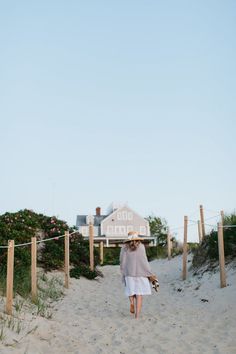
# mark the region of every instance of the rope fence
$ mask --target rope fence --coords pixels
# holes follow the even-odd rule
[[[187,276],[187,241],[188,227],[194,225],[198,225],[199,245],[205,237],[205,226],[211,227],[213,230],[217,231],[218,241],[219,264],[220,274],[220,288],[226,287],[225,259],[224,252],[224,238],[223,231],[228,229],[235,228],[236,225],[224,225],[224,212],[222,209],[220,213],[211,210],[205,209],[213,213],[217,213],[217,214],[208,218],[204,219],[204,212],[203,207],[204,206],[200,205],[200,220],[196,220],[188,219],[187,215],[184,218],[184,226],[181,228],[184,228],[183,252],[183,262],[182,275],[182,279],[185,280]],[[209,224],[205,222],[216,218],[220,218],[220,221],[217,222],[217,224]],[[189,224],[188,224],[189,220],[192,224]]]
[[[217,215],[210,217],[206,218],[205,221],[217,218],[221,216],[221,214],[217,214]]]
[[[39,243],[42,243],[53,240],[57,240],[61,238],[64,238],[65,237],[65,233],[64,235],[61,235],[53,237],[46,239],[36,241],[37,245]],[[32,241],[30,242],[19,244],[15,244],[14,247],[23,247],[29,245],[33,244],[32,243]],[[4,249],[4,248],[6,249],[10,246],[5,245],[4,246],[0,246],[0,249]],[[77,231],[73,231],[75,232],[69,233],[69,237],[70,236],[74,234],[79,232]]]
[[[75,231],[70,233],[66,230],[65,234],[37,241],[36,237],[32,237],[30,242],[23,243],[19,244],[15,244],[13,240],[8,240],[8,245],[0,246],[1,249],[7,249],[7,268],[6,291],[6,312],[8,315],[12,315],[13,300],[14,272],[14,251],[15,247],[23,247],[31,245],[31,293],[32,301],[35,302],[37,298],[37,244],[59,239],[64,238],[65,239],[64,246],[64,261],[65,283],[64,287],[69,288],[69,282],[70,276],[69,269],[70,265],[69,254],[69,240],[72,235],[79,231]]]
[[[7,249],[7,276],[6,299],[6,313],[12,316],[13,294],[14,259],[14,251],[15,247],[23,247],[31,245],[31,295],[34,302],[37,298],[37,244],[59,239],[64,238],[64,257],[65,287],[69,289],[70,271],[70,260],[69,256],[70,250],[70,237],[74,234],[78,233],[78,231],[74,231],[70,233],[66,230],[65,234],[36,241],[36,237],[32,237],[30,242],[15,244],[13,240],[9,240],[7,245],[0,245],[0,249]],[[200,209],[200,220],[192,220],[187,217],[189,216],[184,216],[184,225],[182,226],[168,228],[167,238],[168,260],[171,259],[172,246],[171,233],[175,230],[184,230],[183,251],[183,263],[182,278],[184,281],[187,277],[187,253],[188,249],[187,244],[188,231],[189,227],[198,226],[199,242],[200,244],[205,236],[205,226],[209,226],[213,228],[217,228],[218,236],[219,257],[220,271],[220,283],[221,287],[226,287],[225,263],[224,256],[224,246],[223,229],[236,228],[236,225],[223,225],[224,217],[223,211],[212,217],[205,220],[209,220],[221,216],[221,222],[219,222],[215,225],[205,223],[203,206],[201,204]],[[89,242],[90,264],[90,269],[94,271],[94,226],[89,223]],[[100,263],[103,264],[103,240],[100,244]]]
[[[65,233],[64,235],[61,235],[45,239],[36,241],[37,244],[47,242],[53,240],[57,240],[65,237]],[[168,230],[171,232],[178,230],[184,229],[184,226],[179,226],[177,227],[168,227]],[[14,247],[22,247],[27,246],[32,244],[32,240],[31,242],[28,242],[19,244],[15,244]],[[187,225],[190,227],[194,226],[199,223],[199,220],[195,220],[187,219],[192,223]],[[217,228],[217,224],[209,224],[204,222],[204,224],[205,225],[210,227]],[[232,228],[236,227],[236,225],[222,225],[223,228]],[[7,245],[0,245],[0,249],[7,249],[10,247]],[[78,233],[78,231],[77,231],[73,231],[75,232],[69,233],[70,238],[73,234]],[[202,222],[200,221],[201,226],[203,223],[203,222]],[[204,220],[209,220],[210,218],[206,219]],[[215,215],[214,219],[216,217]]]

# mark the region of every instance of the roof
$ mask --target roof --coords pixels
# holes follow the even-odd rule
[[[86,221],[86,219],[87,215],[77,215],[76,226],[76,227],[80,226],[84,226],[88,225]],[[103,215],[97,216],[99,215],[93,215],[94,219],[94,226],[100,226],[101,223],[103,219],[104,219],[108,216],[107,215]]]
[[[83,226],[87,225],[86,222],[86,215],[77,215],[76,224],[77,228],[79,226]]]
[[[108,216],[106,215],[99,215],[101,216],[94,215],[94,226],[100,226],[100,225],[102,221],[103,220]]]

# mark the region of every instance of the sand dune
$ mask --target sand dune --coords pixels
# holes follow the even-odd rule
[[[66,291],[65,297],[54,305],[52,320],[39,317],[31,318],[29,327],[33,328],[37,325],[37,329],[23,338],[12,346],[0,346],[0,353],[31,354],[55,353],[62,354],[68,353],[81,354],[103,354],[107,353],[128,354],[149,354],[208,353],[221,354],[236,353],[236,338],[235,334],[236,322],[236,308],[235,304],[236,288],[236,269],[232,264],[227,267],[227,288],[220,289],[219,282],[219,273],[206,273],[201,277],[193,276],[189,271],[188,278],[184,283],[181,279],[181,256],[170,260],[159,260],[151,262],[151,267],[159,277],[160,291],[144,298],[142,314],[139,320],[135,320],[129,312],[129,304],[124,294],[118,265],[101,267],[104,277],[92,282],[83,278],[77,280],[72,278],[70,289]]]

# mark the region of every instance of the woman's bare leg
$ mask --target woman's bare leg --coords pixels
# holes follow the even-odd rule
[[[135,318],[138,318],[141,311],[142,305],[142,295],[136,295],[136,309]]]
[[[134,297],[136,296],[129,296],[130,304],[130,311],[131,313],[135,313],[134,306]]]

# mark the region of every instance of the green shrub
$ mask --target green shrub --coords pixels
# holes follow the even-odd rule
[[[146,250],[146,252],[148,260],[150,261],[157,258],[158,252],[159,249],[163,247],[148,247],[147,245]]]
[[[192,252],[193,251],[197,249],[198,249],[199,245],[199,243],[193,242],[189,242],[187,243],[188,247],[188,251]]]
[[[105,247],[104,250],[104,260],[103,265],[119,265],[120,261],[119,260],[121,247]],[[157,258],[164,258],[167,256],[167,252],[166,248],[161,246],[155,247],[153,247],[145,246],[147,257],[149,261],[150,261]]]
[[[236,230],[232,228],[233,229],[228,228],[230,229],[224,229],[224,249],[225,257],[229,256],[236,257]],[[212,231],[205,241],[208,245],[208,255],[210,259],[218,259],[218,235],[216,231]]]
[[[119,247],[104,247],[104,260],[103,265],[119,265],[119,261],[120,253],[121,248]]]
[[[75,228],[69,228],[66,222],[53,216],[51,217],[36,213],[31,210],[25,209],[15,213],[6,213],[0,216],[0,245],[7,245],[9,240],[13,239],[16,244],[26,243],[31,242],[31,237],[36,237],[37,241],[50,238],[54,239],[40,244],[38,255],[38,265],[42,266],[45,270],[59,269],[64,267],[64,237],[59,237],[65,234],[65,231],[73,232]],[[27,245],[22,247],[15,247],[14,262],[14,291],[20,294],[25,294],[30,292],[30,278],[29,271],[31,263],[31,246]],[[83,275],[91,278],[91,274],[85,269],[89,264],[89,245],[87,240],[86,242],[78,232],[70,236],[70,263],[75,266],[83,264]],[[0,271],[1,287],[1,291],[5,293],[6,266],[7,262],[7,249],[0,248],[0,257],[1,267]],[[99,259],[99,252],[95,247],[94,254],[95,267],[98,263]]]
[[[38,221],[37,214],[29,210],[23,210],[16,213],[6,213],[0,216],[0,244],[7,246],[8,240],[13,239],[16,244],[26,243],[31,241],[31,237],[33,237],[40,226]],[[23,247],[16,247],[15,250],[14,263],[15,261],[15,267],[19,266],[26,267],[31,264],[30,247],[27,246]],[[7,263],[7,249],[0,249],[0,257],[1,267],[5,267]]]
[[[70,270],[70,276],[76,278],[80,278],[80,276],[83,276],[87,278],[88,279],[93,279],[97,277],[98,275],[99,274],[95,271],[97,270],[91,271],[89,267],[83,264],[80,265],[77,265],[77,266]]]
[[[28,267],[26,266],[23,267],[21,266],[17,267],[15,267],[14,272],[14,291],[15,295],[16,293],[22,296],[22,297],[26,297],[31,291],[31,270],[29,266]]]
[[[167,230],[168,228],[167,221],[163,218],[152,215],[151,215],[146,218],[148,221],[149,222],[151,235],[156,237],[157,244],[160,246],[165,246],[167,242]]]
[[[24,297],[25,297],[30,293],[31,289],[31,270],[29,266],[21,266],[23,265],[14,267],[14,288],[13,290],[15,295],[16,293]],[[7,271],[6,266],[2,266],[0,269],[0,291],[1,295],[5,296],[6,294],[6,275]]]
[[[178,256],[179,255],[183,253],[183,251],[182,247],[173,247],[172,250],[172,257]]]
[[[89,247],[89,241],[84,239],[79,233],[75,233],[77,234],[72,235],[70,239],[70,260],[73,265],[78,265],[83,264],[89,266],[90,262]],[[94,247],[94,264],[96,267],[99,263],[99,249],[98,247]]]
[[[208,261],[214,261],[218,260],[219,256],[218,251],[218,235],[217,231],[212,230],[209,235],[205,236],[202,242],[194,251],[193,263],[193,267],[198,267],[202,265]],[[224,225],[229,225],[229,227],[223,229],[224,241],[224,249],[225,257],[229,257],[236,258],[236,228],[231,228],[230,225],[236,225],[236,217],[235,213],[230,215],[225,217],[224,220]]]

